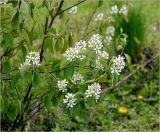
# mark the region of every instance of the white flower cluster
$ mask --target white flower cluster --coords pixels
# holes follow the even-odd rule
[[[128,12],[127,6],[125,5],[123,5],[121,9],[120,8],[119,13],[125,15],[126,16]]]
[[[94,83],[90,85],[89,84],[88,88],[85,93],[86,97],[86,98],[91,97],[95,97],[97,102],[98,98],[99,99],[101,91],[101,85],[100,87],[99,83]]]
[[[111,7],[111,9],[110,13],[113,14],[117,14],[119,10],[118,11],[118,7],[119,6],[115,5]]]
[[[114,26],[111,26],[107,27],[107,32],[106,30],[107,35],[109,35],[113,37],[114,35],[115,30]]]
[[[80,53],[82,52],[82,51],[86,49],[86,45],[87,45],[85,41],[80,40],[80,41],[75,44],[75,47],[72,47],[66,50],[66,52],[62,55],[68,59],[66,60],[73,61],[74,59],[78,59],[82,60],[86,57]]]
[[[95,21],[102,21],[104,16],[104,14],[102,13],[100,13],[96,16]]]
[[[117,5],[115,5],[111,7],[111,11],[109,12],[112,14],[118,14],[118,13],[122,14],[126,16],[128,12],[128,9],[126,5],[123,5],[121,9],[119,10]]]
[[[108,59],[109,58],[109,54],[105,51],[99,51],[98,54],[100,56],[97,56],[101,58]]]
[[[77,12],[77,6],[72,7],[69,11],[69,13],[74,14],[78,13]]]
[[[88,47],[92,48],[96,53],[100,52],[98,51],[101,50],[103,46],[102,43],[102,37],[98,34],[93,34],[93,35],[88,42]]]
[[[32,52],[32,51],[26,56],[25,61],[22,65],[21,63],[21,67],[20,65],[19,69],[23,69],[24,67],[32,65],[38,67],[40,64],[40,56],[38,52]]]
[[[79,83],[84,83],[83,75],[78,73],[74,74],[71,80],[72,83],[76,85],[79,81]]]
[[[67,108],[72,108],[75,104],[76,99],[75,98],[74,99],[75,95],[71,93],[67,93],[65,96],[65,99],[63,99],[63,104],[64,102],[67,106]]]
[[[57,88],[58,87],[60,91],[64,92],[67,91],[66,87],[67,89],[68,81],[66,79],[62,80],[61,81],[59,80],[57,84]]]
[[[124,57],[120,55],[118,57],[114,57],[113,60],[113,64],[111,68],[111,73],[116,73],[118,76],[119,74],[120,73],[122,69],[124,69],[125,64],[124,59]]]

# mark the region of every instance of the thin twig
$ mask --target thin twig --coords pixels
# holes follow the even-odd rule
[[[61,11],[56,15],[58,15],[72,8],[73,7],[78,5],[88,0],[83,0],[81,1],[80,2],[73,5]]]

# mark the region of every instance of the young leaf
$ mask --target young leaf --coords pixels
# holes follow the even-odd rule
[[[8,46],[13,47],[13,38],[11,34],[12,33],[6,33],[5,37],[5,41]]]
[[[131,64],[131,57],[127,54],[125,54],[125,57],[128,63]]]

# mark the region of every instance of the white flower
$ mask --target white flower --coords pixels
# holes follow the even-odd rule
[[[128,11],[127,7],[125,6],[127,5],[123,5],[119,12],[120,14],[127,15]]]
[[[115,36],[114,35],[115,30],[114,26],[110,26],[108,27],[107,28],[107,32],[106,30],[107,35]]]
[[[109,22],[114,22],[115,20],[112,16],[108,16],[107,19]]]
[[[77,84],[77,82],[83,83],[84,82],[83,77],[83,76],[84,75],[78,73],[74,74],[71,80],[71,81],[73,84]]]
[[[60,91],[64,92],[68,90],[66,88],[68,84],[68,82],[65,78],[64,80],[58,81],[57,86],[58,87]]]
[[[119,73],[120,73],[122,69],[124,69],[125,64],[124,59],[124,57],[120,55],[118,57],[114,57],[113,59],[113,63],[111,69],[111,73],[115,73],[119,75]]]
[[[40,56],[38,52],[32,52],[32,51],[26,56],[25,61],[22,65],[21,63],[21,67],[20,65],[19,69],[23,69],[24,67],[32,65],[38,67],[40,64]]]
[[[77,13],[77,6],[72,7],[69,11],[69,13],[73,14]]]
[[[91,97],[95,97],[97,102],[98,98],[99,99],[101,91],[101,85],[100,87],[99,83],[94,83],[90,85],[89,84],[88,88],[85,93],[86,97],[86,98]]]
[[[99,57],[106,59],[108,59],[109,58],[109,54],[105,51],[99,51],[98,53]]]
[[[75,47],[70,47],[72,48],[67,49],[63,55],[63,56],[67,58],[67,60],[72,61],[75,59],[79,59],[82,60],[86,57],[80,53],[82,52],[82,51],[86,49],[86,45],[87,45],[85,41],[80,40],[80,41],[75,44]]]
[[[93,34],[93,35],[88,42],[88,47],[91,47],[97,54],[98,52],[98,51],[102,49],[103,45],[102,44],[102,37],[98,34]]]
[[[109,46],[112,40],[112,37],[110,36],[106,36],[105,41],[106,45]]]
[[[103,19],[104,14],[102,13],[100,13],[96,16],[95,21],[102,21]]]
[[[67,93],[67,95],[65,95],[65,99],[63,99],[63,103],[67,104],[67,108],[72,108],[75,104],[76,99],[74,97],[75,95],[71,93]]]
[[[118,9],[117,5],[115,5],[111,7],[111,9],[110,13],[113,14],[117,14],[118,13]]]

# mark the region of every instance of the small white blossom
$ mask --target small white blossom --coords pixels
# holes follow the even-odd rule
[[[106,36],[105,41],[106,45],[109,46],[112,40],[112,37],[110,36]]]
[[[20,65],[19,69],[23,69],[24,67],[32,65],[38,67],[40,64],[40,56],[38,52],[32,52],[32,51],[26,56],[25,61],[22,65],[21,63],[21,67]]]
[[[102,49],[103,45],[102,44],[102,37],[98,34],[93,34],[93,35],[88,42],[88,47],[91,47],[97,54],[98,52],[98,51]]]
[[[100,87],[99,83],[94,83],[90,85],[89,84],[88,88],[85,93],[86,97],[86,98],[91,97],[95,97],[97,102],[98,98],[99,99],[101,91],[101,85]]]
[[[97,59],[96,60],[95,68],[98,69],[104,70],[104,68],[100,62],[99,58]]]
[[[120,55],[118,57],[114,57],[113,59],[113,63],[111,69],[111,73],[116,73],[118,76],[119,74],[120,73],[122,69],[124,69],[125,64],[124,59],[124,57]]]
[[[77,73],[75,74],[74,74],[71,80],[71,81],[73,84],[77,84],[77,82],[84,83],[83,76],[82,74]]]
[[[127,6],[125,5],[123,5],[119,12],[121,14],[125,15],[126,16],[128,12]]]
[[[66,87],[67,89],[68,81],[66,79],[62,80],[61,81],[59,80],[57,84],[57,88],[58,87],[60,91],[64,92],[67,91]]]
[[[111,7],[111,9],[110,13],[113,14],[117,14],[118,13],[118,9],[117,5],[115,5]]]
[[[104,14],[102,13],[100,13],[96,16],[95,21],[102,21],[104,16]]]
[[[63,104],[64,102],[67,106],[67,108],[72,108],[75,104],[76,99],[74,97],[75,95],[71,93],[67,93],[67,95],[65,95],[65,99],[63,99]]]
[[[105,51],[99,51],[98,53],[99,57],[106,59],[108,59],[109,58],[109,54]]]
[[[63,55],[63,56],[67,58],[67,60],[72,61],[75,59],[79,59],[82,60],[86,57],[80,53],[82,52],[82,51],[86,49],[86,45],[87,45],[85,41],[80,40],[80,41],[75,44],[75,47],[70,47],[72,48],[67,49]]]
[[[115,30],[114,26],[110,26],[108,27],[107,28],[107,32],[106,30],[107,35],[115,36],[114,35]]]
[[[77,13],[77,6],[72,7],[69,11],[69,13],[73,14]]]

